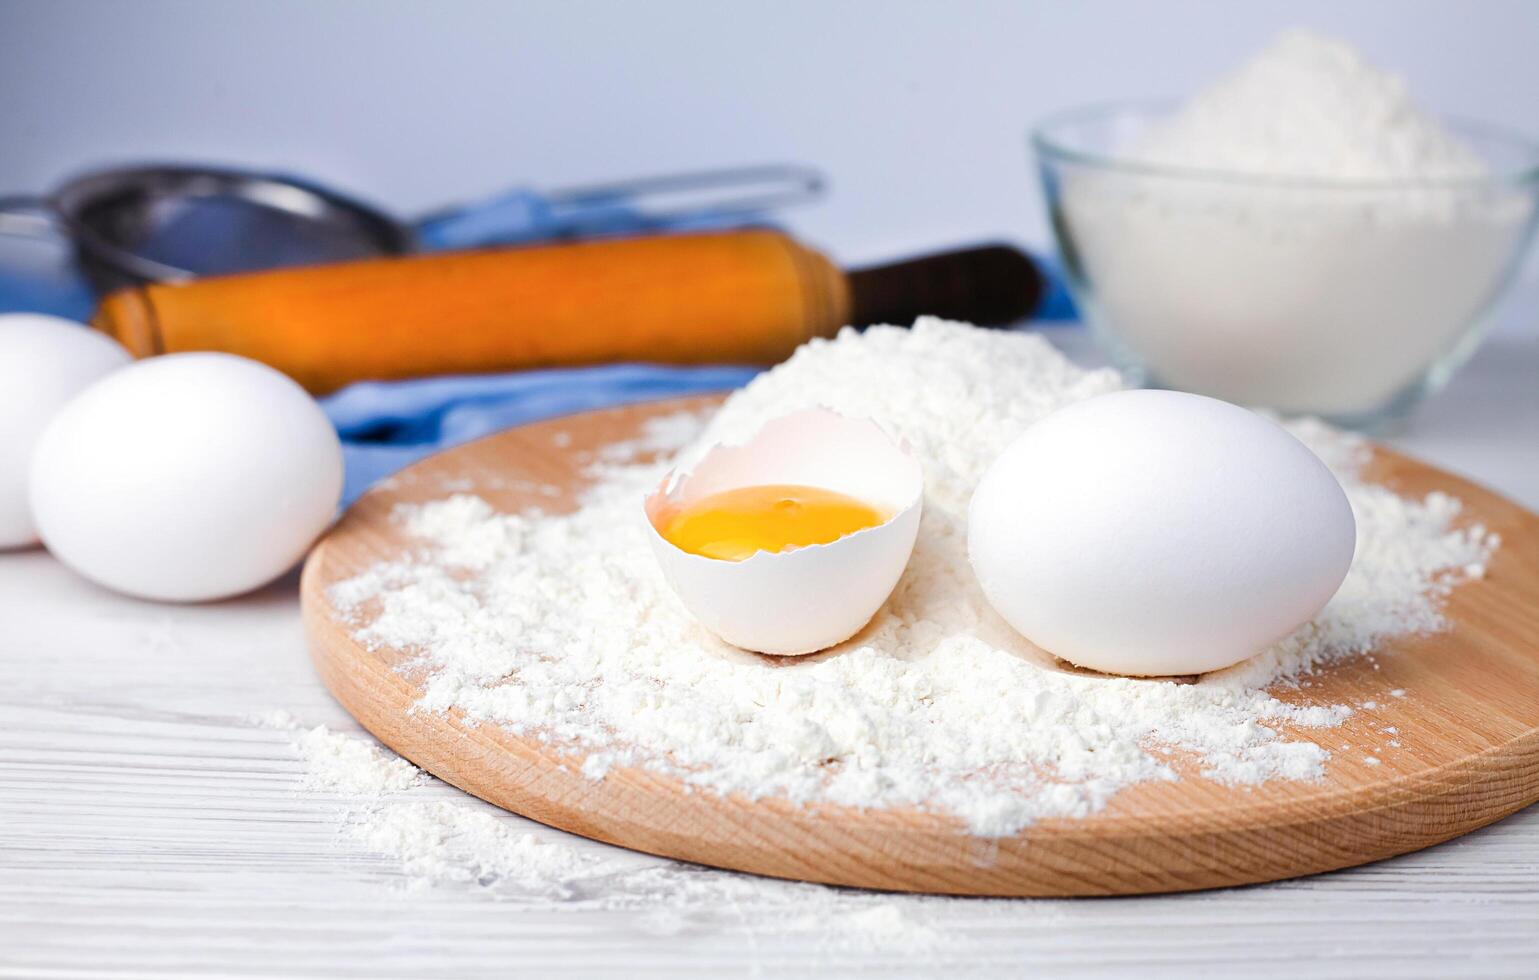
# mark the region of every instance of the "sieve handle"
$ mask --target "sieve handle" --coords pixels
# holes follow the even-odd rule
[[[66,233],[60,217],[48,198],[33,195],[0,196],[0,235],[39,239],[64,237]]]
[[[472,204],[452,207],[424,216],[414,224],[419,243],[429,251],[458,250],[548,240],[569,240],[664,231],[711,230],[761,219],[771,211],[816,200],[823,192],[824,180],[820,172],[799,165],[775,164],[653,176],[539,192],[518,190]]]

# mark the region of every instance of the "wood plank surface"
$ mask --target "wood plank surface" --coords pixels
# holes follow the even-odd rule
[[[554,506],[569,505],[583,484],[581,461],[613,442],[632,437],[647,417],[704,404],[698,398],[592,413],[510,430],[426,460],[361,499],[310,557],[300,592],[317,671],[342,704],[383,742],[438,776],[486,800],[555,827],[649,853],[767,875],[872,888],[983,895],[1106,895],[1190,890],[1273,880],[1370,862],[1444,841],[1502,818],[1539,797],[1539,518],[1477,486],[1384,449],[1377,452],[1369,476],[1409,496],[1441,489],[1465,501],[1465,517],[1501,534],[1503,541],[1484,580],[1456,589],[1447,608],[1454,627],[1437,635],[1396,640],[1376,654],[1324,670],[1305,691],[1278,692],[1288,700],[1365,705],[1340,728],[1289,733],[1327,746],[1373,744],[1391,726],[1403,746],[1370,765],[1362,753],[1336,753],[1321,783],[1272,782],[1250,789],[1195,779],[1135,786],[1091,819],[1042,821],[1015,838],[993,842],[970,837],[951,819],[914,812],[799,807],[775,800],[747,801],[686,790],[677,780],[640,769],[617,770],[597,783],[580,776],[581,759],[491,726],[466,726],[456,716],[409,712],[419,690],[399,668],[405,653],[359,645],[325,598],[327,587],[413,546],[388,516],[397,505],[443,497],[447,486],[482,496],[502,511],[554,505],[550,498],[519,487],[555,484],[567,495]],[[1394,687],[1413,691],[1410,699],[1383,698]]]

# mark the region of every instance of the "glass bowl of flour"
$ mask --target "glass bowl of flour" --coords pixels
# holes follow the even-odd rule
[[[1370,429],[1386,427],[1447,380],[1479,343],[1488,312],[1521,261],[1539,210],[1539,146],[1483,124],[1439,120],[1413,104],[1401,79],[1370,66],[1347,44],[1294,31],[1186,104],[1120,104],[1065,112],[1037,126],[1032,139],[1070,289],[1117,365],[1136,380]]]

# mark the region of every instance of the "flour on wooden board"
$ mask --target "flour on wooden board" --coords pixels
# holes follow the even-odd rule
[[[593,483],[577,511],[560,516],[501,514],[479,498],[461,495],[403,510],[398,516],[425,547],[408,557],[374,567],[331,590],[332,604],[351,617],[358,641],[409,651],[424,686],[418,711],[461,710],[467,720],[540,736],[588,757],[583,772],[598,780],[613,766],[644,766],[718,793],[866,807],[914,807],[957,817],[976,835],[1010,835],[1042,817],[1086,817],[1138,782],[1175,779],[1182,760],[1207,780],[1240,784],[1319,778],[1330,756],[1327,749],[1284,730],[1340,725],[1353,707],[1312,701],[1306,690],[1290,704],[1267,691],[1332,660],[1365,653],[1390,636],[1442,627],[1439,596],[1480,569],[1497,542],[1480,527],[1455,529],[1460,504],[1443,493],[1409,501],[1359,479],[1363,443],[1315,422],[1292,426],[1340,477],[1357,517],[1359,540],[1353,568],[1338,594],[1318,617],[1269,651],[1190,684],[1086,675],[1065,668],[1014,634],[989,607],[967,565],[964,522],[969,496],[986,466],[1028,425],[1059,407],[1121,386],[1115,372],[1078,370],[1041,337],[922,318],[911,330],[883,327],[812,343],[732,396],[683,454],[687,458],[719,440],[742,440],[771,418],[815,404],[874,420],[911,446],[926,473],[925,515],[911,562],[889,602],[862,634],[826,654],[778,663],[730,648],[703,631],[668,588],[648,551],[640,502],[667,464],[596,460]]]

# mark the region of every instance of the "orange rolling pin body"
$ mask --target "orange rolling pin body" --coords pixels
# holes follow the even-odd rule
[[[395,258],[145,286],[119,291],[104,300],[93,322],[139,357],[183,351],[225,351],[262,361],[292,376],[313,393],[327,393],[354,381],[624,361],[774,364],[811,336],[830,336],[849,319],[851,302],[847,279],[826,258],[774,230],[743,230]]]

